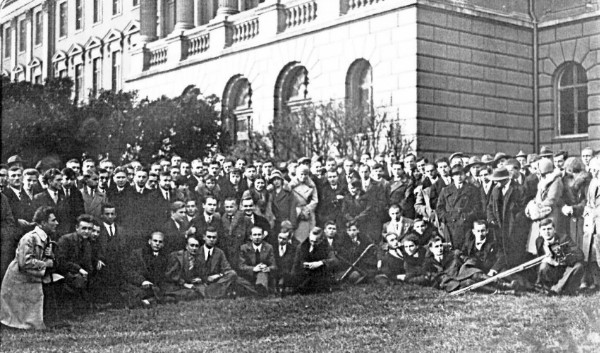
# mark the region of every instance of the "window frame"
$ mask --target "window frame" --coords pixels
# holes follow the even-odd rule
[[[33,26],[35,27],[34,36],[34,47],[37,47],[42,45],[43,41],[43,34],[44,34],[43,30],[44,26],[43,15],[43,11],[40,10],[35,12],[33,18]],[[38,15],[39,17],[39,23],[38,20]]]
[[[578,109],[579,99],[578,100],[579,89],[585,87],[586,94],[589,98],[588,87],[587,72],[579,63],[573,62],[568,62],[561,66],[556,72],[554,88],[555,104],[556,137],[562,139],[586,137],[589,133],[589,106],[583,111]],[[573,92],[571,96],[573,108],[570,114],[573,114],[573,133],[563,133],[562,120],[562,104],[561,93],[568,90]],[[582,133],[578,132],[579,128],[579,121],[578,114],[582,113],[585,112],[588,121],[587,126],[587,131]],[[568,70],[572,70],[573,80],[571,84],[565,86],[561,86],[561,81],[564,75]],[[579,70],[586,76],[586,82],[578,82]]]
[[[22,54],[26,52],[27,50],[27,21],[24,17],[23,19],[19,20],[17,26],[18,30],[18,34],[17,49],[18,54]]]
[[[93,25],[96,25],[102,23],[103,17],[102,5],[102,1],[100,0],[92,0],[92,19]]]
[[[59,39],[63,39],[67,37],[68,35],[68,3],[67,1],[63,1],[58,4],[58,13],[57,11],[58,19],[58,37]],[[64,23],[63,25],[62,6],[64,6]],[[64,32],[63,34],[63,30],[64,28]]]
[[[85,13],[84,0],[75,0],[75,32],[79,32],[84,30],[85,26]]]
[[[12,28],[9,24],[4,26],[4,30],[3,45],[4,45],[3,52],[3,59],[10,59],[12,55]]]
[[[111,5],[111,11],[112,17],[114,17],[122,15],[123,11],[123,1],[121,0],[112,0]]]

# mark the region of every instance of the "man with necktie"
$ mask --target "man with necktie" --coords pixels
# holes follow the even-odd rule
[[[205,298],[223,298],[229,294],[234,295],[233,286],[237,281],[238,277],[236,273],[231,267],[223,251],[215,246],[218,240],[218,231],[213,227],[208,227],[203,237],[204,243],[200,251],[199,262],[199,269],[201,284],[204,288]]]
[[[251,227],[251,242],[242,245],[240,249],[239,260],[240,265],[239,268],[241,279],[249,282],[260,296],[264,296],[268,295],[269,285],[271,274],[276,268],[273,246],[263,241],[267,234],[263,229],[258,226]]]
[[[296,286],[296,293],[305,294],[316,292],[331,291],[333,285],[335,280],[333,275],[337,264],[334,251],[324,239],[323,230],[318,227],[314,227],[310,233],[308,238],[297,248],[294,262],[292,272]]]

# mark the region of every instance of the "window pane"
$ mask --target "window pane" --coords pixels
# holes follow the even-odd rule
[[[587,77],[586,73],[584,69],[578,66],[576,66],[577,68],[577,82],[579,83],[583,83],[587,82]]]
[[[560,112],[563,113],[573,113],[574,109],[574,100],[573,102],[574,89],[565,89],[560,91]]]
[[[588,100],[587,91],[587,87],[581,87],[577,89],[577,93],[578,105],[577,107],[579,111],[587,110],[587,98]]]
[[[587,112],[583,112],[578,114],[578,129],[577,133],[584,134],[588,132],[588,125]]]
[[[574,127],[573,114],[561,113],[560,118],[560,134],[563,135],[573,134],[574,132]]]
[[[572,85],[573,83],[573,67],[569,64],[564,70],[560,80],[560,85],[564,87],[565,86]]]
[[[35,44],[40,44],[42,43],[43,31],[43,21],[42,12],[40,11],[36,13],[36,27],[35,40]]]
[[[5,58],[9,58],[11,55],[11,29],[12,28],[8,27],[5,29],[4,44],[4,56]]]
[[[27,31],[26,30],[26,21],[24,20],[19,23],[19,51],[22,52],[26,50]]]

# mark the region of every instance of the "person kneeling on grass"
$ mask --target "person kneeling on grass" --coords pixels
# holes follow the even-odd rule
[[[167,279],[166,292],[179,300],[189,300],[198,299],[204,296],[203,289],[205,287],[200,286],[201,282],[200,263],[200,242],[195,237],[191,236],[187,238],[187,244],[184,250],[177,251],[170,254],[166,274]]]
[[[556,234],[554,224],[552,219],[548,218],[541,221],[539,225],[540,231],[540,235],[536,240],[536,245],[538,256],[548,255],[539,266],[536,284],[540,286],[551,294],[576,294],[580,286],[584,273],[583,261],[584,257],[583,253],[571,238],[567,235],[560,235]],[[563,248],[559,246],[565,244]]]
[[[346,234],[341,236],[341,240],[336,253],[336,257],[339,261],[339,271],[336,277],[340,278],[348,271],[350,266],[356,262],[356,266],[352,267],[346,277],[349,283],[358,284],[370,281],[375,277],[377,270],[377,255],[376,246],[371,246],[368,250],[367,248],[372,244],[369,238],[363,236],[360,231],[356,222],[349,222]]]
[[[156,302],[174,302],[174,297],[166,296],[164,288],[166,283],[165,271],[167,270],[168,260],[167,256],[163,253],[164,241],[164,234],[160,232],[153,232],[150,237],[146,246],[133,251],[124,267],[124,274],[126,281],[122,287],[122,294],[126,298],[128,306],[131,308],[138,306],[150,306]]]

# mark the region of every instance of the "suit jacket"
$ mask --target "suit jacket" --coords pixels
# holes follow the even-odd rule
[[[387,222],[383,225],[383,236],[388,233],[394,233],[398,235],[398,240],[402,238],[409,233],[412,229],[414,222],[412,219],[410,219],[403,217],[402,216],[399,222],[399,231],[395,228],[396,224],[391,221]]]
[[[443,189],[439,197],[436,209],[439,219],[446,224],[449,233],[446,238],[450,240],[455,248],[461,248],[464,242],[464,237],[466,229],[470,228],[472,222],[483,215],[483,208],[481,204],[481,198],[480,191],[475,187],[465,182],[460,190],[453,183]]]
[[[146,244],[144,247],[134,250],[128,258],[123,270],[124,270],[124,276],[127,282],[136,286],[140,286],[144,281],[148,281],[156,285],[160,286],[166,282],[166,278],[165,274],[167,269],[168,259],[164,252],[160,251],[157,256],[154,256],[150,245]]]
[[[239,204],[245,190],[247,190],[247,185],[245,186],[241,179],[238,185],[238,189],[236,192],[234,185],[230,182],[229,178],[220,181],[218,184],[220,188],[221,196],[223,200],[230,197],[236,199],[237,203]]]
[[[481,269],[485,274],[492,270],[499,272],[507,268],[506,258],[498,246],[497,246],[495,241],[488,236],[480,251],[476,247],[476,238],[470,230],[466,236],[466,240],[462,249],[462,255],[473,261],[474,266]]]
[[[317,214],[317,224],[323,224],[330,220],[334,221],[339,226],[343,224],[342,209],[342,201],[337,199],[338,195],[344,196],[345,193],[343,188],[339,184],[334,191],[332,187],[329,183],[324,183],[319,192],[319,202],[316,210]]]
[[[394,181],[390,182],[389,193],[389,205],[397,204],[401,208],[401,212],[403,216],[408,218],[415,219],[415,198],[414,187],[412,183],[407,180],[405,181],[401,180],[399,181]]]
[[[61,236],[58,242],[58,249],[56,253],[56,256],[58,264],[57,268],[58,272],[64,275],[71,274],[76,274],[81,269],[83,269],[89,273],[91,273],[93,269],[92,254],[92,246],[89,240],[79,236],[77,233],[70,233]]]
[[[313,252],[309,252],[311,244],[307,238],[296,250],[295,258],[292,270],[292,274],[296,275],[305,274],[311,274],[310,270],[304,268],[303,263],[306,262],[310,262],[323,261],[324,265],[321,268],[317,269],[318,272],[334,270],[338,265],[338,261],[335,256],[335,252],[324,239],[314,247]]]
[[[268,266],[271,271],[275,271],[277,268],[275,260],[273,247],[269,244],[263,241],[258,260],[257,260],[254,248],[252,243],[243,244],[240,249],[239,258],[239,270],[241,275],[248,278],[252,278],[254,274],[253,268],[258,264],[264,264]]]
[[[161,190],[157,189],[146,195],[146,204],[145,219],[146,227],[152,230],[160,229],[160,227],[166,223],[170,218],[170,203],[176,200],[175,192],[172,190],[169,191],[170,202],[163,197]]]
[[[173,219],[169,219],[162,227],[162,231],[165,235],[164,242],[164,250],[165,254],[169,254],[172,252],[182,250],[186,247],[187,243],[187,237],[186,233],[187,229],[185,225],[181,225],[177,226],[175,221]]]
[[[220,274],[228,272],[233,271],[223,251],[217,247],[213,247],[213,252],[207,263],[206,258],[206,250],[204,246],[201,249],[201,253],[199,257],[199,265],[200,277],[204,283],[207,283],[207,277],[216,274]]]
[[[34,196],[33,205],[36,210],[42,206],[49,206],[54,208],[56,212],[55,215],[59,223],[56,233],[53,236],[53,240],[56,240],[58,236],[72,231],[75,227],[75,221],[77,220],[71,218],[69,203],[62,190],[58,190],[58,202],[54,204],[54,202],[47,189],[39,193]]]
[[[22,219],[28,221],[32,221],[35,210],[33,207],[33,198],[30,198],[27,194],[22,188],[20,191],[20,200],[15,191],[10,187],[6,187],[3,193],[7,198],[14,217],[17,220]]]
[[[215,212],[212,216],[211,222],[207,224],[204,213],[202,212],[191,221],[190,226],[196,228],[196,236],[200,239],[202,238],[209,226],[210,227],[214,227],[218,232],[218,240],[222,239],[223,235],[223,224],[221,215],[219,213]]]
[[[567,235],[562,235],[556,234],[555,239],[558,244],[562,244],[566,243],[567,251],[566,250],[565,266],[574,266],[575,264],[584,260],[584,254],[574,241]],[[536,239],[536,248],[538,256],[542,256],[547,254],[549,250],[552,254],[552,257],[555,257],[553,251],[546,246],[544,238],[540,236]]]
[[[97,218],[100,218],[102,212],[101,209],[102,204],[107,203],[108,199],[105,192],[101,192],[97,190],[93,194],[90,194],[88,189],[89,188],[85,187],[80,190],[82,195],[83,203],[84,201],[84,207],[85,213],[92,215]]]
[[[276,273],[279,275],[291,275],[292,269],[294,262],[296,251],[297,246],[293,243],[286,244],[286,249],[282,257],[280,254],[280,247],[278,243],[274,250],[274,258],[276,266]]]
[[[192,255],[186,250],[180,250],[170,254],[167,269],[165,275],[168,281],[179,286],[182,286],[187,283],[192,283],[193,279],[201,277],[200,268],[200,259],[201,255]],[[190,258],[194,258],[194,266],[190,270]]]
[[[70,218],[76,220],[79,215],[86,213],[85,210],[83,197],[81,191],[74,187],[68,191],[69,195],[67,195],[67,191],[65,191],[65,196],[69,205]]]
[[[101,228],[100,235],[98,239],[98,250],[96,257],[108,265],[113,264],[117,266],[120,266],[124,256],[128,254],[137,247],[133,247],[134,244],[130,241],[129,236],[124,227],[115,223],[114,226],[115,230],[112,236],[109,235],[104,223],[101,223],[100,228]]]
[[[442,191],[445,187],[449,185],[450,184],[446,184],[441,176],[438,176],[437,180],[431,185],[430,197],[430,201],[433,209],[434,207],[434,210],[437,206],[438,199]]]
[[[280,192],[278,193],[274,190],[271,191],[271,197],[272,203],[271,207],[273,214],[275,217],[275,233],[279,232],[281,222],[285,220],[289,220],[292,224],[295,229],[297,225],[297,219],[296,200],[289,186],[284,186]]]

